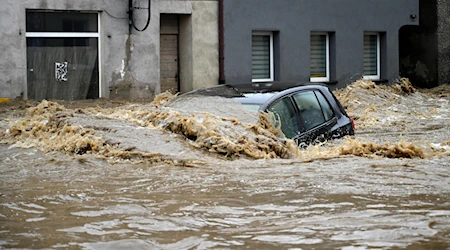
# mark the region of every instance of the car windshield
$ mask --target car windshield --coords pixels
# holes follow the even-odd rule
[[[238,97],[232,98],[239,102],[248,110],[254,111],[258,112],[260,108],[263,103],[264,103],[273,96],[276,92],[273,92],[269,93],[244,93],[242,97]]]
[[[244,107],[245,108],[248,110],[254,111],[257,112],[259,111],[261,105],[259,104],[243,103],[242,104]]]

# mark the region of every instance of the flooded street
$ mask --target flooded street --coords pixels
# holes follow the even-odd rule
[[[174,99],[162,105],[167,100],[162,97],[152,103],[133,103],[103,100],[78,102],[14,102],[0,107],[0,248],[15,249],[331,249],[450,249],[450,88],[447,84],[432,90],[414,90],[403,84],[382,88],[369,82],[358,82],[335,93],[356,123],[356,135],[300,150],[288,143],[281,143],[273,133],[273,129],[258,121],[258,114],[251,114],[229,100]]]

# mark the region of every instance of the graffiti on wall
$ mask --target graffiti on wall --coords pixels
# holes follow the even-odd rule
[[[61,82],[65,82],[69,79],[67,79],[68,69],[68,62],[64,62],[58,63],[60,62],[55,62],[55,76],[56,80]]]

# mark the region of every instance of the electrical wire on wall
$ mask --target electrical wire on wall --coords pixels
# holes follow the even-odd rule
[[[133,4],[133,0],[129,0],[129,12],[128,10],[130,24],[134,29],[140,32],[145,31],[148,27],[150,23],[151,15],[151,0],[148,0],[148,8],[138,7],[134,7]],[[137,28],[136,25],[134,21],[134,10],[137,9],[147,9],[148,11],[148,16],[146,24],[144,28],[142,29]]]

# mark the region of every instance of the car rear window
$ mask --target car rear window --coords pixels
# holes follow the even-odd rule
[[[331,107],[328,102],[320,91],[315,91],[317,97],[321,106],[324,116],[326,121],[328,121],[333,118],[334,115]]]

